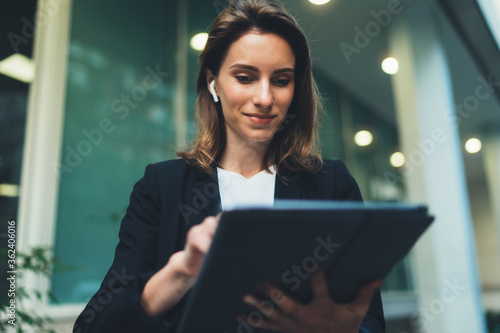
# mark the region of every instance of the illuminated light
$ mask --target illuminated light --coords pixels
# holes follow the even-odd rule
[[[315,5],[323,5],[331,1],[329,0],[309,0],[309,2]]]
[[[0,196],[11,197],[18,197],[19,195],[19,187],[18,185],[3,183],[4,184],[0,184]]]
[[[192,48],[198,51],[202,51],[204,48],[208,39],[208,34],[206,33],[198,33],[191,38],[190,44]]]
[[[355,134],[354,139],[355,143],[359,146],[366,146],[370,145],[373,141],[373,137],[372,133],[366,130],[361,130]]]
[[[476,138],[472,138],[468,140],[467,140],[465,144],[465,148],[468,153],[473,154],[477,153],[481,150],[482,146],[482,144],[480,140]]]
[[[0,62],[0,73],[15,79],[26,83],[30,83],[33,81],[35,73],[34,64],[32,60],[23,55],[16,53],[1,61]]]
[[[381,66],[383,71],[388,74],[393,75],[397,73],[399,69],[399,64],[397,60],[393,57],[388,57],[382,61]]]
[[[396,152],[392,154],[390,158],[390,162],[392,166],[397,168],[403,166],[405,162],[405,157],[403,153],[399,152]]]

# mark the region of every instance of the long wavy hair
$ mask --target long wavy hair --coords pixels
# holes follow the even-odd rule
[[[320,154],[318,127],[318,116],[322,109],[318,90],[312,74],[310,51],[307,40],[296,21],[276,0],[236,0],[231,3],[228,8],[221,12],[213,22],[206,45],[199,57],[199,71],[197,81],[197,104],[196,115],[198,128],[195,142],[190,150],[176,153],[188,163],[197,166],[202,172],[212,173],[214,164],[218,164],[225,147],[226,139],[225,123],[220,104],[215,102],[207,87],[206,74],[208,69],[217,76],[223,60],[231,44],[251,31],[276,34],[289,43],[296,59],[294,96],[286,117],[281,126],[273,137],[264,158],[262,167],[269,172],[267,161],[272,160],[278,170],[283,167],[293,172],[305,171],[310,172],[317,172],[323,164]]]

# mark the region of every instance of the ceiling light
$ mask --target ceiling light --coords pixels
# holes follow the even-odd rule
[[[405,162],[405,156],[400,152],[394,152],[390,157],[390,162],[392,166],[397,168],[403,166]]]
[[[480,151],[482,147],[482,144],[480,140],[476,138],[472,138],[468,140],[467,140],[465,144],[465,148],[468,153],[472,154],[476,153]]]
[[[16,53],[5,59],[0,62],[0,73],[23,82],[28,83],[32,82],[34,78],[35,71],[33,61],[25,56],[18,53]]]
[[[355,134],[354,139],[355,143],[359,146],[366,146],[370,145],[373,141],[373,137],[372,133],[366,130],[361,130]]]
[[[19,187],[18,185],[3,183],[4,184],[0,184],[0,196],[13,197],[18,197],[19,195]]]
[[[198,51],[202,51],[204,48],[208,39],[208,34],[206,33],[201,33],[194,35],[191,39],[190,44],[192,48]]]
[[[399,64],[397,60],[393,57],[388,57],[382,61],[381,66],[383,71],[388,74],[393,75],[397,73],[399,69]]]
[[[322,5],[327,3],[331,1],[329,0],[309,0],[310,3],[317,5]]]

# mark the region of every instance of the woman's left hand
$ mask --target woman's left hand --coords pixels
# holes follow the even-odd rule
[[[262,316],[240,316],[239,320],[246,322],[250,326],[287,333],[325,333],[329,332],[344,333],[357,333],[360,325],[368,310],[374,291],[382,285],[380,281],[371,282],[361,287],[355,300],[349,303],[337,303],[330,298],[327,282],[323,270],[319,270],[310,277],[314,298],[309,304],[302,304],[287,295],[275,286],[268,282],[264,282],[259,285],[258,291],[266,300],[257,295],[251,294],[245,296],[243,301],[259,311]]]

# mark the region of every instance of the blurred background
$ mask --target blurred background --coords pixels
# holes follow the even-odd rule
[[[323,158],[342,158],[358,182],[366,201],[405,201],[427,204],[436,218],[434,225],[383,283],[383,299],[388,332],[465,332],[500,332],[500,16],[500,2],[496,0],[309,0],[287,0],[284,5],[298,20],[310,42],[316,80],[323,97],[326,113],[320,124]],[[147,164],[175,158],[175,152],[189,144],[195,135],[194,113],[196,97],[197,58],[204,45],[210,23],[228,4],[229,0],[151,0],[145,1],[119,0],[4,0],[0,17],[0,242],[5,249],[7,242],[7,221],[17,220],[17,250],[27,252],[32,246],[49,245],[62,263],[74,267],[69,270],[55,270],[49,279],[32,274],[23,275],[23,286],[41,292],[42,298],[26,301],[26,305],[54,318],[57,332],[71,332],[71,324],[98,287],[113,258],[120,224],[133,184],[141,177]]]

